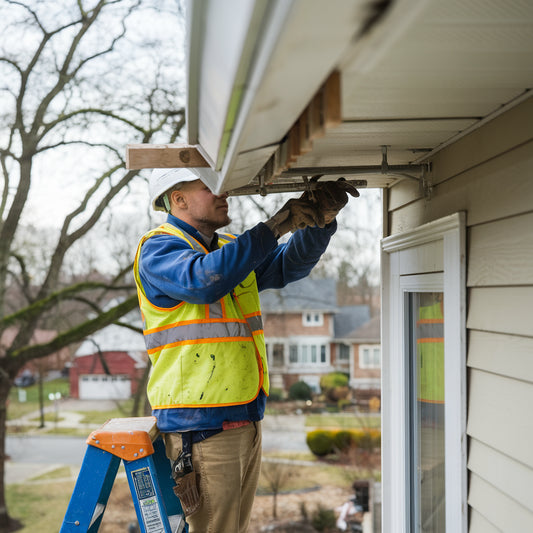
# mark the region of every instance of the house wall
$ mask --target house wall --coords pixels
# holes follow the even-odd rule
[[[104,352],[105,360],[112,375],[125,375],[131,378],[132,395],[137,391],[138,385],[144,369],[136,369],[134,360],[125,352]],[[69,372],[70,384],[70,396],[74,398],[79,398],[79,377],[82,375],[105,374],[99,356],[95,354],[75,358],[74,363]]]
[[[361,368],[360,363],[360,359],[362,356],[360,353],[360,344],[353,344],[353,378],[358,379],[380,379],[381,375],[381,368]],[[365,343],[364,346],[368,346],[370,343]],[[372,347],[375,343],[371,343]]]
[[[307,335],[312,336],[327,336],[332,335],[333,327],[332,322],[333,318],[331,314],[324,314],[323,324],[319,326],[304,326],[301,312],[299,313],[286,313],[282,314],[264,313],[264,331],[265,337],[280,337],[303,336]]]
[[[468,408],[469,531],[473,533],[492,531],[533,531],[533,445],[533,417],[530,412],[533,401],[533,321],[531,309],[533,298],[533,97],[436,154],[432,161],[433,189],[430,200],[424,198],[415,182],[404,180],[390,189],[388,197],[388,234],[392,235],[459,211],[465,211],[467,223],[467,332]]]

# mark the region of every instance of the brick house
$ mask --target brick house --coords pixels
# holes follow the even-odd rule
[[[132,330],[116,325],[110,325],[85,340],[77,350],[71,363],[69,372],[71,397],[82,399],[126,399],[134,395],[147,365],[147,356],[142,334]]]
[[[343,335],[352,331],[369,320],[369,306],[363,305],[338,307],[336,296],[336,281],[332,279],[319,279],[305,278],[282,289],[268,290],[260,293],[268,360],[272,387],[288,391],[291,385],[298,381],[304,381],[317,393],[320,389],[320,379],[322,375],[335,371],[351,373],[350,354],[352,350]]]
[[[381,351],[380,328],[380,315],[377,315],[346,335],[344,341],[350,345],[349,363],[350,369],[350,386],[354,391],[356,400],[358,404],[365,404],[372,397],[380,397],[381,393]]]

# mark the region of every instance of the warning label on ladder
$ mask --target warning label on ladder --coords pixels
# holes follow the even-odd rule
[[[146,533],[164,533],[165,530],[160,511],[159,504],[157,499],[153,481],[148,466],[132,472],[132,478],[137,496],[145,527]]]

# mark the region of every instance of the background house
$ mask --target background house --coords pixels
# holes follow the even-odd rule
[[[75,353],[69,367],[70,393],[73,398],[86,399],[127,399],[136,393],[147,365],[148,358],[142,333],[116,325],[110,325],[85,340]]]
[[[350,356],[349,360],[350,366],[350,386],[354,392],[355,399],[358,405],[367,405],[369,400],[374,397],[380,398],[381,394],[381,344],[380,315],[377,315],[344,336],[344,342],[350,345]]]
[[[357,373],[353,361],[353,355],[357,348],[347,334],[353,332],[370,319],[369,305],[337,306],[336,280],[330,279],[305,278],[289,285],[282,289],[263,291],[260,295],[272,387],[281,389],[287,392],[292,384],[298,381],[304,381],[316,392],[320,391],[320,376],[335,371],[344,372],[352,377],[353,372]]]

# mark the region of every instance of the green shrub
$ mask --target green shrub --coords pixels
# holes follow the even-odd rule
[[[282,401],[284,398],[282,389],[276,388],[271,388],[269,392],[268,400],[271,401]]]
[[[335,433],[333,437],[333,445],[340,451],[344,451],[350,448],[352,441],[352,436],[350,431],[344,430],[340,430]]]
[[[322,391],[326,393],[326,390],[335,388],[336,387],[345,387],[348,385],[349,379],[348,375],[343,373],[337,372],[334,372],[323,375],[320,379],[320,386]]]
[[[348,387],[349,378],[346,374],[338,372],[332,372],[321,377],[320,382],[321,391],[329,401],[337,403],[341,400],[345,400],[349,394],[349,385]]]
[[[324,430],[318,429],[308,433],[306,438],[306,442],[309,448],[314,455],[321,457],[333,452],[333,432]]]
[[[381,444],[381,434],[380,430],[373,429],[369,430],[360,429],[362,430],[352,430],[351,432],[352,442],[354,446],[360,449],[370,451],[376,448],[379,448]]]
[[[298,381],[291,386],[289,390],[289,398],[292,400],[312,400],[312,391],[309,385],[302,381]]]
[[[334,510],[328,509],[322,505],[320,503],[312,515],[311,524],[316,530],[321,532],[330,530],[336,526],[336,519]]]

